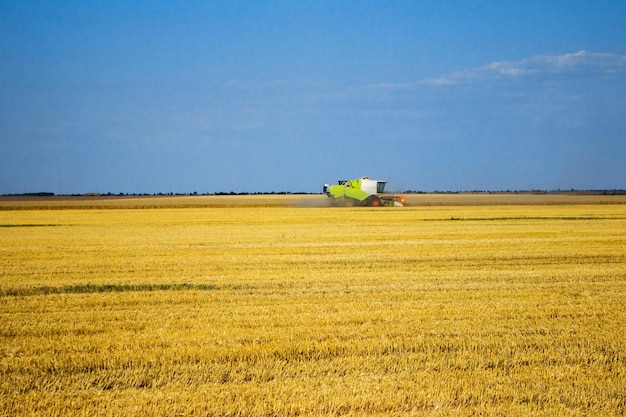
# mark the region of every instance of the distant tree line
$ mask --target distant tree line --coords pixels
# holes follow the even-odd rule
[[[576,194],[599,195],[626,195],[626,189],[587,190],[577,189],[562,190],[560,189],[552,190],[540,190],[536,189],[530,190],[500,190],[442,191],[421,191],[409,189],[389,192],[390,193],[415,194],[488,194]],[[237,192],[233,191],[227,192],[199,193],[194,191],[190,193],[175,193],[171,192],[167,193],[126,193],[122,192],[118,193],[93,193],[71,194],[57,194],[60,196],[102,196],[110,197],[119,196],[195,196],[200,195],[207,196],[214,195],[218,196],[253,195],[310,195],[321,194],[318,192],[313,193],[300,191],[298,192],[285,191],[257,192]],[[0,196],[15,197],[51,197],[58,195],[53,192],[37,192],[33,193],[9,194],[0,194]]]
[[[54,196],[55,194],[51,192],[35,192],[37,193],[33,193],[13,194],[1,194],[4,196],[39,196],[41,197]]]

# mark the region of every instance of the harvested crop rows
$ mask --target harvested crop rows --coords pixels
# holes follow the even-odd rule
[[[5,206],[0,215],[0,415],[83,416],[433,415],[623,415],[626,409],[626,206],[623,200],[617,204],[481,205],[416,206],[393,209],[296,207],[267,204],[226,207],[173,207],[165,205],[155,208],[88,207],[56,209]]]

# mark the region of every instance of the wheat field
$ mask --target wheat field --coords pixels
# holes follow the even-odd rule
[[[616,416],[626,412],[626,201],[622,199],[524,200],[447,200],[445,205],[415,203],[403,208],[326,208],[291,197],[272,196],[258,200],[179,200],[87,203],[0,203],[0,415],[13,416],[422,416]]]

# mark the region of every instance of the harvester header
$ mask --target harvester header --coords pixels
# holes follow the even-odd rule
[[[404,206],[406,201],[405,196],[384,194],[384,189],[387,181],[379,180],[373,180],[366,177],[350,180],[341,180],[335,185],[324,184],[323,191],[331,200],[333,204],[340,206],[369,206],[373,207],[384,206]]]

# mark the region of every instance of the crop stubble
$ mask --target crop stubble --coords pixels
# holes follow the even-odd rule
[[[0,411],[6,415],[477,415],[622,415],[626,407],[624,322],[626,317],[626,214],[622,204],[605,205],[455,206],[407,207],[400,209],[348,209],[280,207],[124,209],[8,210],[0,212]]]

